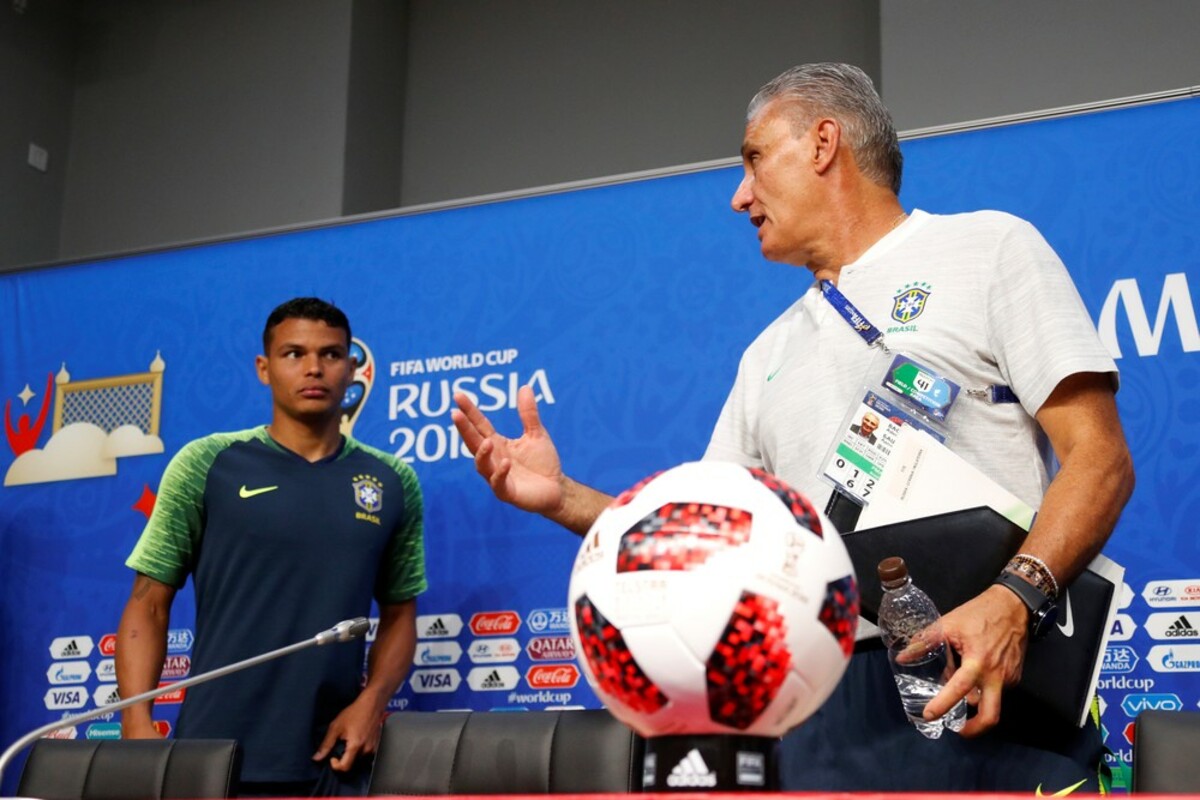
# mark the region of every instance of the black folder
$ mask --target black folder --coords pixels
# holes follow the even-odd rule
[[[1027,532],[990,508],[983,507],[938,515],[842,534],[858,579],[863,616],[874,624],[883,592],[875,571],[880,560],[898,555],[905,560],[914,583],[925,591],[944,614],[976,596],[987,588],[1023,542]],[[1109,580],[1089,568],[1060,594],[1058,623],[1041,641],[1029,643],[1021,681],[1010,690],[1025,693],[1061,718],[1082,726],[1091,702],[1098,662],[1103,658],[1110,608],[1120,589]]]

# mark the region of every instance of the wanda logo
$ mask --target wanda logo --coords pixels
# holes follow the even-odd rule
[[[578,668],[573,664],[562,664],[560,665],[537,665],[530,668],[526,675],[526,680],[531,687],[536,689],[559,688],[570,688],[576,685],[580,676]]]
[[[469,622],[469,627],[473,634],[478,636],[499,635],[505,635],[515,633],[520,626],[521,622],[520,616],[514,611],[500,611],[496,612],[480,612],[473,615]]]

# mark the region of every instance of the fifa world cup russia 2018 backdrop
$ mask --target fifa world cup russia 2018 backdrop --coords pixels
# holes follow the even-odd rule
[[[169,458],[194,437],[266,423],[271,401],[252,369],[265,316],[278,302],[296,295],[321,295],[347,311],[366,362],[348,400],[348,424],[357,438],[411,462],[424,486],[430,591],[421,598],[416,662],[391,709],[523,709],[597,705],[574,660],[566,608],[567,584],[579,540],[541,519],[500,505],[480,482],[449,417],[453,391],[468,391],[503,430],[517,431],[517,387],[531,384],[570,473],[611,492],[701,454],[746,344],[808,286],[808,272],[763,261],[750,224],[727,207],[741,170],[733,167],[480,206],[345,224],[0,276],[0,393],[6,432],[0,455],[0,746],[41,724],[115,700],[114,634],[133,576],[123,564],[153,507],[159,479]],[[1137,468],[1138,486],[1106,554],[1126,567],[1126,583],[1100,680],[1102,720],[1119,788],[1127,783],[1133,718],[1145,708],[1196,709],[1200,694],[1200,544],[1192,532],[1199,511],[1200,418],[1193,412],[1200,385],[1200,340],[1191,285],[1200,283],[1200,149],[1200,99],[1179,101],[906,142],[905,206],[938,213],[997,207],[1033,221],[1062,256],[1123,376],[1118,402]],[[163,680],[190,675],[194,605],[188,588],[175,600]],[[114,717],[67,727],[62,736],[104,738],[120,735]],[[172,695],[157,703],[154,718],[169,733],[182,698]],[[1154,147],[1127,146],[1152,130]],[[13,793],[16,768],[0,792]]]

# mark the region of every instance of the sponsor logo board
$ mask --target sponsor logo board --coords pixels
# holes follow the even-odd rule
[[[452,665],[458,663],[462,655],[462,647],[455,641],[435,641],[433,642],[423,642],[418,645],[414,658],[414,664],[418,666],[429,666]]]
[[[462,618],[457,614],[438,614],[434,615],[419,615],[416,624],[419,639],[453,638],[458,636],[463,627]]]
[[[518,630],[521,624],[521,617],[514,611],[486,611],[473,614],[469,622],[469,627],[472,633],[477,636],[496,636],[513,634]]]
[[[116,633],[108,633],[101,637],[97,645],[97,648],[100,654],[107,657],[114,656],[116,651]]]
[[[66,636],[53,639],[49,647],[52,658],[57,660],[64,659],[74,659],[87,658],[94,648],[93,640],[88,636]]]
[[[474,640],[469,647],[468,653],[470,660],[474,663],[505,663],[515,661],[521,653],[521,647],[516,638],[501,638],[497,639],[484,639]]]
[[[90,724],[85,731],[85,738],[90,739],[116,740],[121,738],[121,728],[120,723],[110,722],[103,722]]]
[[[97,680],[104,682],[116,682],[115,658],[107,658],[102,660],[96,665],[95,672]]]
[[[1153,670],[1159,672],[1200,672],[1200,645],[1190,644],[1174,644],[1170,645],[1156,645],[1152,647],[1146,657],[1148,662]]]
[[[54,685],[77,684],[86,682],[93,672],[89,662],[80,660],[78,661],[64,661],[52,663],[46,672],[48,682]]]
[[[185,698],[187,690],[185,687],[167,693],[155,699],[154,704],[181,704]],[[160,683],[159,688],[165,688],[171,685],[168,683]]]
[[[1152,607],[1200,606],[1200,580],[1194,579],[1180,580],[1150,581],[1144,588],[1142,594],[1143,599]]]
[[[530,630],[536,633],[562,631],[570,631],[570,623],[566,607],[557,608],[541,608],[532,610],[526,617],[526,622]]]
[[[1140,658],[1131,647],[1124,645],[1108,646],[1105,652],[1101,669],[1102,673],[1130,673],[1136,666]]]
[[[1138,626],[1128,614],[1120,613],[1115,614],[1109,637],[1110,641],[1127,641],[1131,639]]]
[[[576,655],[574,642],[571,636],[563,635],[561,636],[542,636],[533,638],[526,644],[526,652],[531,659],[541,661],[545,660],[560,661],[574,660]]]
[[[409,683],[413,691],[420,694],[454,692],[461,683],[461,677],[457,669],[445,668],[443,669],[422,669],[414,670],[410,676]]]
[[[89,696],[85,688],[79,686],[66,688],[53,688],[47,691],[44,697],[44,705],[49,710],[76,709],[82,708],[87,704]]]
[[[167,643],[168,653],[180,653],[189,651],[192,647],[194,642],[194,635],[191,629],[185,628],[171,629],[168,632]]]
[[[161,676],[160,677],[165,680],[180,679],[188,676],[190,672],[191,660],[189,656],[185,655],[167,655],[164,660]]]
[[[1200,639],[1200,612],[1161,612],[1151,614],[1146,620],[1144,626],[1146,631],[1153,639],[1174,641],[1190,639]]]
[[[93,701],[97,708],[118,703],[120,698],[116,685],[101,685],[95,689],[93,693]]]
[[[1171,693],[1138,693],[1126,695],[1122,700],[1121,708],[1128,717],[1135,717],[1144,710],[1154,710],[1175,711],[1183,709],[1183,705],[1178,695]]]
[[[545,664],[532,666],[526,673],[526,680],[530,687],[537,689],[564,688],[571,688],[576,685],[580,677],[579,667],[572,663],[565,664]]]
[[[511,666],[487,666],[473,668],[468,675],[467,682],[471,689],[475,691],[494,691],[509,690],[515,688],[520,680],[520,675],[516,668]]]

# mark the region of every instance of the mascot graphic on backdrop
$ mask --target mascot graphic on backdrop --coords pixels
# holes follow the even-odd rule
[[[5,473],[4,486],[11,486],[105,476],[117,474],[117,458],[162,453],[164,449],[159,435],[164,361],[157,352],[146,372],[74,381],[64,363],[56,375],[48,375],[45,390],[33,408],[29,405],[39,396],[28,385],[16,396],[26,408],[12,422],[12,397],[5,402],[5,436],[15,458]],[[51,435],[40,450],[37,446],[47,419],[52,390],[54,394]],[[36,421],[31,421],[31,413],[37,413]]]

